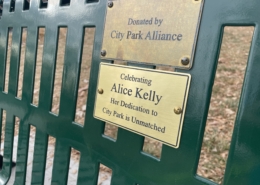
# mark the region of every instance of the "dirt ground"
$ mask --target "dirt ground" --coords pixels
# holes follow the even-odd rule
[[[219,183],[222,181],[229,149],[232,134],[243,81],[253,31],[252,27],[237,28],[231,27],[227,27],[225,31],[219,62],[218,69],[214,85],[208,117],[206,130],[204,138],[198,170],[198,174]],[[85,33],[84,44],[82,60],[77,106],[75,118],[75,123],[84,124],[90,69],[91,62],[92,46],[95,30],[94,28],[86,28]],[[55,86],[52,107],[52,112],[58,114],[59,109],[60,93],[62,79],[64,56],[66,36],[66,28],[61,28],[59,37],[57,61],[55,80]],[[43,48],[45,30],[40,28],[39,33],[35,79],[33,104],[38,105]],[[162,146],[160,142],[147,138],[146,137],[143,149],[147,153],[160,158]],[[21,52],[19,82],[17,96],[21,98],[25,47],[26,47],[26,31],[24,28],[23,35],[23,39]],[[117,127],[106,123],[105,134],[116,139],[117,135]],[[72,157],[78,159],[79,151],[73,151]],[[112,172],[107,168],[101,165],[100,170],[107,172]],[[8,49],[10,50],[12,34],[10,31]],[[7,93],[8,85],[8,75],[6,75],[6,81],[5,90]],[[50,138],[50,144],[54,145],[55,141]],[[174,70],[171,68],[161,68],[161,70]],[[7,65],[6,74],[9,74],[9,65]],[[10,51],[8,53],[9,62],[10,58]],[[5,122],[5,115],[2,120]],[[16,123],[19,124],[19,119]],[[4,135],[2,135],[2,142]]]

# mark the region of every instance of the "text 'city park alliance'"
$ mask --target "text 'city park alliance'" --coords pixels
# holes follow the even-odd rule
[[[121,30],[113,30],[110,35],[112,39],[117,39],[121,41],[124,39],[126,39],[131,40],[129,39],[136,40],[149,40],[168,41],[180,41],[183,39],[183,35],[180,33],[167,33],[160,31],[160,28],[163,24],[164,19],[160,19],[156,17],[153,17],[149,19],[135,19],[129,18],[127,24],[127,25],[138,26],[147,26],[156,25],[158,28],[158,30],[154,30],[146,32],[140,31],[142,30],[136,31],[131,31],[131,30],[124,32],[119,31]]]

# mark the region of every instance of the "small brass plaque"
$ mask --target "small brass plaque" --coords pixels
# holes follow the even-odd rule
[[[158,140],[177,149],[179,146],[183,122],[191,77],[189,74],[162,71],[116,65],[101,63],[100,68],[94,112],[94,117],[101,120],[108,122],[141,135],[147,136]]]
[[[197,33],[199,28],[201,15],[203,4],[203,0],[132,0],[113,0],[112,6],[108,6],[107,10],[103,41],[102,50],[107,52],[101,57],[104,59],[114,59],[132,61],[161,65],[168,65],[187,69],[191,68],[197,37]],[[180,61],[184,58],[189,58],[189,63]]]

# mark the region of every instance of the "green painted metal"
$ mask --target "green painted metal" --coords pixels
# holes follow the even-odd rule
[[[100,162],[113,169],[112,185],[185,185],[216,184],[208,180],[200,177],[196,173],[213,84],[224,26],[256,26],[247,68],[229,156],[223,184],[230,185],[255,185],[260,184],[260,82],[260,44],[259,27],[260,19],[260,0],[216,0],[205,0],[204,7],[195,55],[194,64],[191,70],[178,70],[176,71],[192,74],[192,79],[180,146],[179,150],[163,145],[161,160],[157,160],[142,152],[143,137],[122,129],[118,130],[118,137],[116,141],[112,141],[103,136],[104,123],[93,118],[93,111],[100,57],[104,19],[107,4],[106,0],[86,2],[86,0],[71,0],[70,6],[61,7],[58,0],[53,0],[52,5],[45,9],[39,9],[39,0],[31,0],[29,10],[23,11],[23,0],[15,0],[15,12],[10,12],[10,0],[4,0],[3,13],[0,23],[0,109],[6,110],[7,114],[5,135],[3,168],[0,172],[0,184],[5,184],[10,177],[13,140],[14,115],[21,118],[17,159],[17,167],[15,184],[25,184],[27,155],[28,151],[29,126],[33,125],[37,128],[32,176],[32,184],[43,184],[48,135],[55,137],[57,142],[54,161],[52,185],[63,185],[67,183],[68,171],[68,160],[70,156],[70,146],[81,152],[78,180],[77,184],[96,185]],[[83,31],[83,27],[95,27],[96,30],[85,123],[84,127],[73,123],[74,118],[80,61]],[[50,111],[52,97],[57,41],[57,31],[59,26],[68,26],[68,31],[59,116],[55,116]],[[31,105],[33,92],[33,81],[34,77],[38,27],[45,27],[46,31],[41,79],[39,107]],[[22,99],[16,99],[20,49],[21,27],[27,27],[28,33]],[[3,93],[7,47],[6,49],[8,27],[13,27],[13,39],[9,80],[10,78],[8,93]],[[129,62],[129,65],[139,65]],[[141,65],[139,67],[154,67]]]

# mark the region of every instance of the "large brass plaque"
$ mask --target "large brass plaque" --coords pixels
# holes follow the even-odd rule
[[[169,72],[124,66],[101,63],[100,67],[96,98],[95,102],[94,115],[95,118],[108,122],[141,135],[147,136],[158,140],[177,149],[179,146],[183,122],[191,77],[189,74]]]
[[[167,65],[189,69],[192,65],[194,50],[196,43],[202,8],[202,0],[113,0],[113,6],[107,8],[103,41],[102,50],[106,51],[102,58],[105,59],[115,59],[163,65]],[[185,57],[189,58],[190,63],[185,65],[181,64],[181,59]]]

